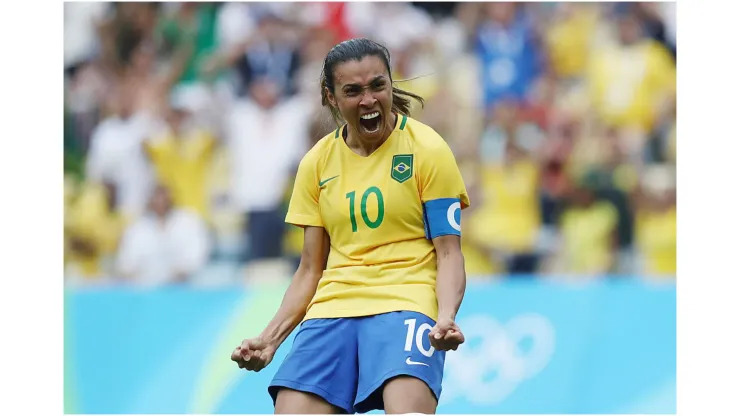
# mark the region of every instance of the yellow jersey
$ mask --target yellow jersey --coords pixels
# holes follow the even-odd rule
[[[566,209],[561,218],[561,229],[567,272],[578,274],[608,273],[612,258],[612,238],[618,224],[618,212],[609,202],[597,202],[589,207],[573,207]]]
[[[677,270],[676,264],[677,230],[676,232],[677,214],[675,207],[665,212],[654,212],[646,211],[637,213],[636,220],[636,240],[638,248],[644,258],[645,264],[644,273],[653,276],[666,276],[675,277]]]
[[[561,77],[579,77],[585,72],[595,33],[599,23],[598,15],[594,10],[582,4],[568,5],[574,8],[573,15],[565,19],[556,21],[546,30],[545,39],[552,67],[555,73]]]
[[[68,260],[67,267],[75,273],[85,278],[99,278],[107,272],[104,266],[105,260],[114,255],[118,247],[118,242],[130,219],[117,212],[109,211],[106,190],[101,184],[93,183],[86,183],[81,186],[80,194],[67,208],[65,226],[65,238],[69,244],[74,239],[84,241],[93,247],[94,253],[85,254],[70,250]]]
[[[175,206],[194,210],[206,220],[210,220],[210,213],[208,201],[207,186],[209,170],[211,166],[213,152],[216,142],[215,138],[206,131],[191,132],[187,137],[179,139],[170,134],[163,135],[145,143],[145,147],[151,159],[156,173],[157,179],[170,189]]]
[[[490,247],[497,247],[518,253],[531,251],[534,247],[541,223],[538,197],[539,171],[535,163],[528,160],[521,160],[507,167],[501,165],[485,167],[482,172],[482,183],[484,191],[483,209],[478,210],[473,218],[475,226],[471,233],[475,235],[476,239],[485,243]]]
[[[659,106],[667,99],[676,95],[676,68],[671,56],[663,46],[653,41],[645,41],[629,47],[604,48],[592,57],[587,74],[587,81],[595,109],[604,122],[621,127],[637,127],[649,132],[653,129],[657,120]]]
[[[435,234],[431,224],[444,222],[443,227],[456,230],[459,236],[461,210],[469,206],[469,198],[454,156],[446,142],[432,128],[406,116],[398,115],[394,130],[386,141],[371,155],[364,157],[353,152],[343,140],[344,125],[323,138],[303,157],[299,166],[285,222],[296,225],[324,227],[331,240],[327,265],[304,319],[365,316],[403,310],[418,312],[436,320],[438,311],[436,292],[437,259],[432,240]],[[438,210],[439,201],[445,202],[445,209]]]

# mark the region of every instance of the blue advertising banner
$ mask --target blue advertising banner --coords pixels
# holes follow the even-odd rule
[[[674,413],[676,408],[676,293],[674,284],[659,285],[630,280],[571,285],[527,280],[490,283],[470,283],[457,321],[468,339],[457,352],[448,353],[439,413]],[[292,344],[292,337],[281,347],[271,365],[259,373],[246,373],[230,361],[230,354],[242,339],[258,334],[280,305],[285,285],[254,288],[206,289],[173,288],[141,291],[132,289],[69,290],[65,300],[65,412],[72,413],[273,413],[266,387]]]

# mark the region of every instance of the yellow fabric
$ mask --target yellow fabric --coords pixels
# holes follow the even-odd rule
[[[675,207],[665,212],[646,212],[638,213],[636,220],[636,240],[638,248],[645,261],[645,273],[650,275],[675,276],[676,272],[676,250],[677,238],[676,225],[677,217]]]
[[[102,185],[94,184],[86,184],[80,191],[79,195],[67,208],[65,226],[65,239],[68,250],[68,259],[67,266],[86,278],[98,277],[105,272],[102,262],[116,251],[119,239],[127,223],[127,219],[118,213],[109,211],[107,204],[106,191]],[[75,239],[84,241],[94,247],[94,254],[90,255],[80,253],[73,250],[68,244]]]
[[[462,209],[469,205],[468,195],[454,157],[447,143],[431,128],[413,119],[399,116],[394,131],[383,145],[368,157],[361,157],[349,149],[338,130],[321,139],[304,157],[300,163],[285,222],[303,226],[323,226],[330,236],[331,246],[327,267],[307,311],[306,319],[372,315],[401,310],[416,311],[437,319],[436,282],[436,255],[432,241],[426,239],[423,219],[422,202],[442,198],[460,198]],[[392,177],[394,155],[413,155],[410,177],[401,183]]]
[[[179,140],[175,136],[169,134],[154,138],[145,145],[154,166],[157,179],[170,189],[174,205],[180,208],[189,208],[199,213],[203,218],[208,220],[210,216],[208,204],[207,183],[216,138],[205,132],[197,131]]]
[[[570,18],[556,21],[546,32],[545,39],[548,48],[551,65],[556,74],[561,77],[580,77],[585,71],[589,55],[591,40],[598,23],[598,17],[593,11],[578,5],[572,5],[576,8]]]
[[[303,229],[299,227],[288,227],[285,232],[283,243],[283,249],[288,255],[299,256],[303,249],[304,235]],[[286,201],[289,202],[291,190],[293,189],[294,183],[293,183],[288,187]]]
[[[604,122],[619,127],[633,127],[648,131],[654,127],[658,114],[657,110],[663,100],[674,95],[676,90],[676,68],[668,52],[659,44],[653,41],[645,41],[632,46],[605,48],[596,53],[590,63],[587,78],[592,101],[598,114]]]
[[[485,167],[482,172],[482,178],[483,199],[482,206],[472,215],[471,222],[476,225],[470,231],[471,237],[490,247],[496,247],[516,252],[527,252],[533,248],[541,225],[538,198],[538,192],[539,172],[536,164],[528,160],[521,160],[507,167],[501,165]]]
[[[616,228],[618,217],[616,209],[610,204],[606,202],[598,202],[587,208],[570,207],[564,212],[561,219],[561,230],[563,241],[564,258],[566,270],[573,273],[581,274],[600,273],[607,272],[612,258],[612,248],[613,234]]]
[[[677,153],[676,144],[677,146],[676,139],[676,125],[675,120],[670,129],[668,137],[668,142],[666,150],[666,158],[675,164],[676,160]]]
[[[502,265],[490,258],[487,252],[463,239],[461,248],[465,261],[465,265],[466,273],[469,278],[478,277],[489,277],[494,274],[502,273],[504,271]]]

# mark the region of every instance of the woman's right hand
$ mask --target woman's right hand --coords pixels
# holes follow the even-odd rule
[[[330,239],[323,227],[307,226],[304,232],[304,244],[300,264],[284,296],[281,304],[275,315],[260,336],[245,340],[232,352],[231,359],[244,369],[258,372],[267,366],[271,362],[276,351],[279,347],[303,319],[310,303],[316,292],[319,281],[326,266],[330,248]]]
[[[233,352],[231,356],[231,360],[237,363],[239,367],[247,370],[258,372],[267,366],[272,360],[275,352],[277,348],[266,342],[260,337],[249,339],[245,339]]]

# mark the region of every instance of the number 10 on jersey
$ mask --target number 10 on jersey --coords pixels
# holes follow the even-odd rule
[[[379,188],[374,186],[367,189],[363,194],[360,201],[360,211],[363,221],[367,227],[374,229],[380,226],[384,217],[384,201],[383,196]],[[357,232],[358,226],[356,216],[356,203],[355,190],[346,194],[346,197],[349,201],[349,209],[352,232]],[[377,217],[372,222],[370,219],[367,210],[368,197],[374,193],[377,204]]]

